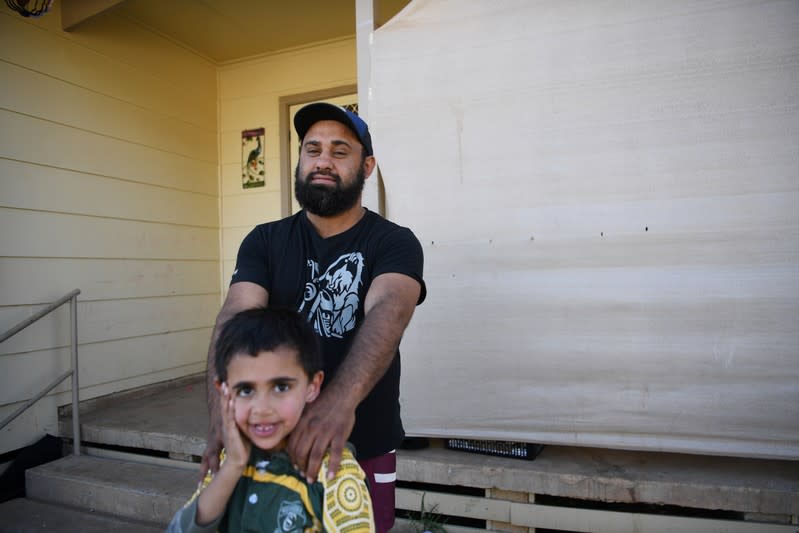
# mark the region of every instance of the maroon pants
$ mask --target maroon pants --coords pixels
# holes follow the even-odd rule
[[[394,526],[395,510],[396,455],[394,450],[384,455],[359,461],[360,465],[366,474],[374,511],[376,529],[377,533],[386,533]]]

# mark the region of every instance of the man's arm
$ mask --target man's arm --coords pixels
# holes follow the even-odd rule
[[[266,307],[268,303],[268,292],[260,285],[249,282],[239,282],[231,285],[224,303],[216,319],[207,356],[206,381],[206,398],[208,407],[209,421],[206,446],[201,465],[201,472],[203,476],[209,471],[216,472],[219,468],[219,455],[222,445],[221,418],[219,402],[219,395],[214,384],[216,377],[216,372],[214,367],[215,347],[216,341],[223,326],[230,318],[240,311],[247,309],[259,307]]]
[[[314,402],[307,405],[302,417],[289,438],[289,453],[301,471],[311,480],[315,480],[325,452],[330,449],[329,471],[333,474],[337,471],[345,443],[353,428],[355,421],[355,410],[385,373],[394,357],[403,333],[411,318],[420,295],[421,287],[419,282],[407,275],[396,273],[379,274],[373,281],[365,299],[365,319],[347,355],[336,372],[335,376]]]

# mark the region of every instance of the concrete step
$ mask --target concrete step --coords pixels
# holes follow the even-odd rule
[[[443,448],[443,441],[434,438],[431,448],[420,450],[399,450],[397,454],[397,474],[401,481],[454,485],[602,502],[629,504],[649,504],[711,509],[767,515],[799,516],[799,461],[786,461],[615,450],[548,445],[534,461],[478,455]],[[194,375],[187,378],[83,402],[81,421],[84,443],[100,443],[167,452],[173,456],[198,455],[203,453],[208,420],[203,375]],[[70,437],[71,429],[68,413],[62,413],[62,435]],[[188,486],[196,485],[196,477]]]
[[[131,519],[166,525],[177,509],[184,504],[196,489],[199,478],[199,466],[188,462],[185,468],[82,455],[67,457],[27,470],[26,475],[26,495],[30,499]]]
[[[190,455],[201,456],[205,449],[208,421],[204,378],[201,374],[177,380],[82,402],[80,422],[82,442],[165,452],[182,456]],[[72,435],[71,409],[64,409],[59,419],[59,431],[61,436],[68,438]]]
[[[69,508],[49,503],[41,502],[20,498],[0,503],[0,533],[37,533],[41,532],[56,533],[105,533],[109,532],[126,533],[159,533],[164,531],[164,525],[155,524],[109,516]]]

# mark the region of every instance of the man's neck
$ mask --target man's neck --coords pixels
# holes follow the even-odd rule
[[[328,217],[323,217],[306,211],[306,217],[321,238],[328,238],[339,234],[348,230],[357,224],[365,214],[366,210],[361,205],[359,201],[356,205],[340,214]]]

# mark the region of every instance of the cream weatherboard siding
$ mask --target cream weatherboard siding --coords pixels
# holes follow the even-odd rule
[[[82,289],[78,305],[81,395],[85,399],[198,372],[204,368],[210,329],[220,302],[217,69],[212,63],[110,12],[90,19],[70,33],[61,32],[57,1],[52,12],[36,20],[23,19],[4,6],[0,9],[0,284],[0,327],[3,331],[74,288]],[[0,416],[4,416],[69,367],[67,307],[63,308],[0,345]],[[0,453],[21,447],[48,432],[56,433],[56,406],[69,403],[68,380],[0,433]]]

